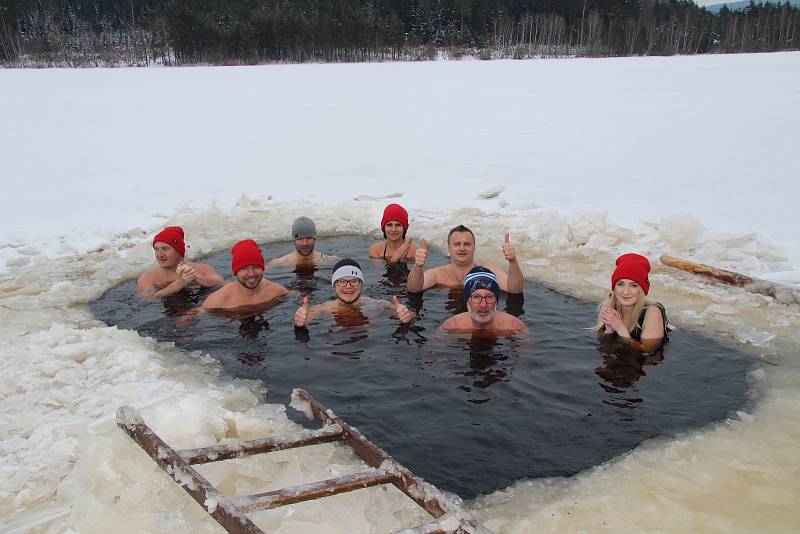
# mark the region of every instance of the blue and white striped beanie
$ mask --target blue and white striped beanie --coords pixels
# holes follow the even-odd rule
[[[495,274],[490,270],[480,266],[474,266],[465,277],[464,286],[464,299],[465,303],[476,289],[486,289],[492,291],[499,299],[500,288]]]

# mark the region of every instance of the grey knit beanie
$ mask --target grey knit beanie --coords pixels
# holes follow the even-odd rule
[[[292,228],[293,239],[307,238],[312,238],[316,239],[317,235],[316,232],[315,223],[309,217],[302,216],[293,221]]]

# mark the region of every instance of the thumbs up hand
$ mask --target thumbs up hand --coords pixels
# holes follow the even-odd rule
[[[309,308],[309,301],[308,296],[305,296],[303,302],[302,306],[298,308],[294,316],[294,325],[297,327],[301,327],[305,326],[307,320]]]
[[[504,237],[504,242],[502,248],[503,254],[505,258],[509,263],[513,263],[517,260],[516,256],[516,252],[514,246],[510,241],[510,236],[507,232]]]
[[[423,268],[427,260],[427,243],[425,239],[423,239],[420,246],[417,250],[415,254],[415,265]]]
[[[397,314],[401,323],[406,324],[411,322],[412,317],[411,313],[407,307],[399,302],[397,296],[392,296],[392,303],[395,307]]]

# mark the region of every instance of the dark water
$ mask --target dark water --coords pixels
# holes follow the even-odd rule
[[[532,283],[526,283],[524,300],[508,296],[497,306],[520,317],[530,329],[527,337],[516,339],[481,339],[437,333],[438,326],[449,316],[463,309],[461,291],[430,290],[422,297],[405,294],[405,272],[365,258],[369,241],[355,236],[318,240],[317,250],[360,260],[367,280],[362,294],[388,300],[397,294],[418,316],[410,326],[401,326],[390,313],[377,309],[367,317],[334,320],[329,314],[313,320],[306,335],[293,329],[292,318],[303,293],[309,292],[312,304],[331,299],[330,267],[311,273],[268,272],[267,277],[294,290],[278,305],[250,319],[241,320],[204,314],[188,327],[180,326],[175,314],[200,304],[208,291],[196,291],[145,305],[136,301],[133,282],[111,289],[91,307],[99,319],[192,350],[202,350],[218,358],[225,371],[236,377],[260,379],[267,385],[270,402],[287,404],[292,387],[303,387],[418,475],[438,486],[467,498],[508,486],[516,479],[573,474],[624,453],[646,439],[696,428],[720,419],[746,403],[746,377],[752,359],[697,333],[675,332],[662,353],[644,357],[618,347],[601,347],[588,327],[594,324],[597,304],[583,302]],[[230,280],[230,256],[227,252],[205,260]],[[292,242],[265,245],[265,255],[272,259],[293,250]],[[447,263],[444,256],[430,253],[429,266]]]

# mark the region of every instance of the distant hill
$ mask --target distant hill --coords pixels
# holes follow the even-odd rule
[[[722,3],[704,6],[705,8],[714,13],[719,13],[719,12],[723,6],[727,6],[731,11],[744,11],[751,1],[745,0],[744,1],[732,2],[724,2]],[[800,0],[788,0],[790,5],[800,6]],[[772,1],[768,2],[762,2],[767,3],[782,5],[785,1]],[[757,1],[756,0],[755,4],[762,3]]]

